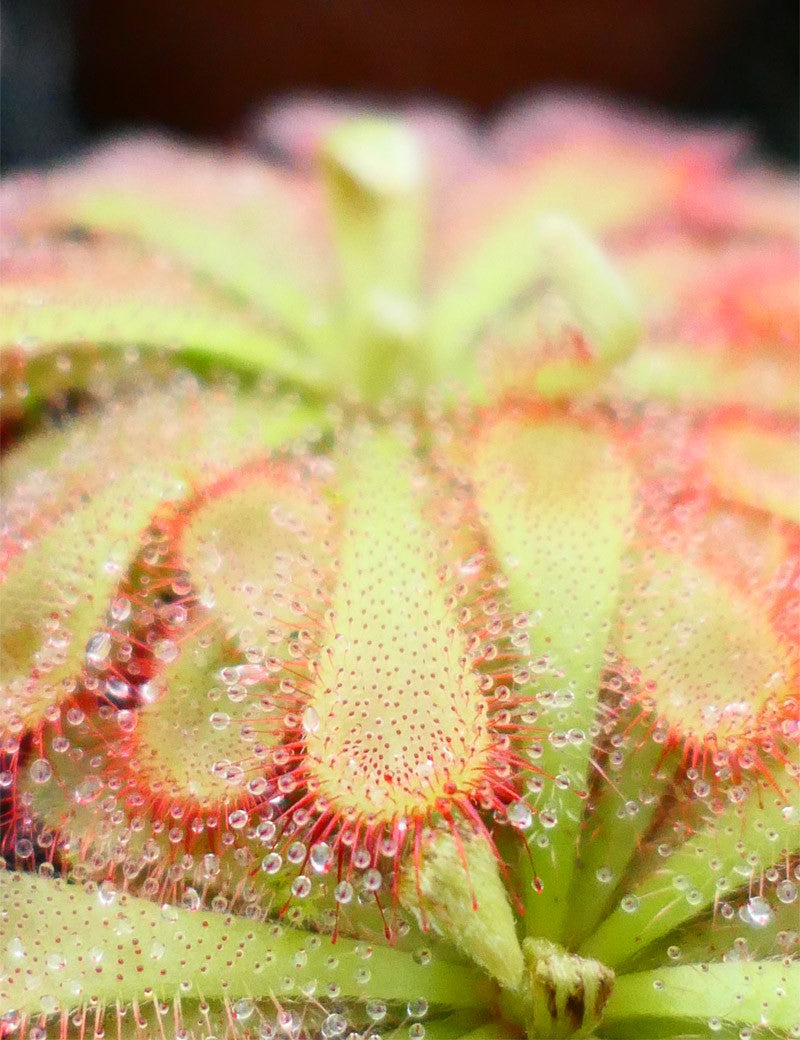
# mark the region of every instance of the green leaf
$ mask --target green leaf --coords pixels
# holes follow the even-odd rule
[[[545,357],[541,364],[532,363],[530,376],[519,385],[519,368],[509,365],[489,374],[488,393],[497,397],[512,386],[549,399],[562,399],[591,384],[632,350],[640,333],[635,304],[626,286],[599,248],[564,216],[538,214],[534,220],[516,219],[500,226],[450,274],[431,305],[428,333],[430,348],[443,376],[468,365],[476,343],[519,298],[534,292],[541,296],[546,289],[566,303],[567,325],[583,336],[590,358]],[[502,323],[496,335],[502,340]]]
[[[346,120],[326,136],[322,155],[342,283],[342,325],[330,363],[344,387],[352,386],[372,402],[380,400],[400,379],[421,378],[425,360],[419,351],[421,266],[425,222],[423,213],[424,159],[418,142],[404,125],[372,118]],[[347,343],[347,353],[341,351],[341,343]]]
[[[798,885],[791,878],[791,871],[782,866],[777,868],[777,879],[761,881],[755,894],[745,888],[731,895],[722,903],[711,908],[698,918],[691,920],[647,948],[629,965],[632,971],[650,970],[672,963],[687,964],[707,961],[767,959],[779,954],[796,956],[800,947],[800,902],[797,897]]]
[[[18,533],[11,526],[9,538],[19,540],[21,550],[7,560],[3,577],[3,623],[0,638],[2,725],[35,725],[46,706],[60,699],[60,682],[79,675],[90,638],[101,638],[112,596],[140,548],[140,536],[160,505],[186,496],[192,483],[215,468],[235,467],[245,458],[276,445],[287,444],[311,431],[316,413],[289,403],[240,397],[235,403],[221,394],[188,392],[183,395],[155,395],[71,427],[69,435],[46,433],[9,454],[3,468],[10,473],[4,484],[9,510],[20,509],[25,522]],[[32,509],[25,477],[27,463],[51,465]],[[8,479],[21,481],[18,489],[9,486]]]
[[[201,371],[217,365],[250,376],[269,376],[303,386],[320,385],[319,363],[297,351],[288,338],[257,313],[235,304],[210,286],[203,292],[182,271],[139,254],[136,249],[101,244],[93,246],[57,243],[49,246],[44,258],[33,257],[26,266],[24,254],[15,259],[22,272],[14,278],[14,267],[0,289],[0,346],[4,347],[0,374],[5,412],[34,404],[70,389],[92,389],[94,384],[134,382],[137,371],[128,359],[132,350],[168,370],[177,360]],[[20,399],[14,390],[20,382],[26,385],[26,396]]]
[[[796,436],[779,429],[760,428],[754,423],[732,420],[727,423],[723,420],[706,431],[706,454],[708,471],[712,483],[724,496],[756,509],[763,510],[800,524],[800,445]]]
[[[318,633],[323,606],[323,590],[331,565],[324,547],[333,534],[333,523],[322,485],[304,465],[267,458],[226,476],[219,486],[210,486],[187,518],[179,537],[181,558],[201,599],[212,601],[211,615],[242,648],[251,643],[269,649],[270,654],[288,657],[287,643],[297,621],[297,611],[292,609],[292,602],[303,602],[303,626]]]
[[[158,504],[181,491],[174,476],[142,466],[112,481],[106,489],[95,492],[91,500],[50,527],[35,544],[11,559],[3,584],[3,624],[0,639],[0,671],[4,679],[0,694],[9,725],[16,718],[25,726],[36,725],[46,707],[59,699],[61,682],[81,672],[90,639],[97,638],[102,644],[106,612],[114,591],[140,545],[140,536]]]
[[[515,989],[521,981],[524,965],[522,950],[516,936],[514,918],[506,889],[500,877],[497,855],[484,836],[474,836],[458,844],[449,832],[431,832],[424,837],[420,863],[416,869],[412,863],[407,863],[400,879],[399,898],[402,905],[411,910],[422,926],[427,924],[509,989]]]
[[[724,1025],[751,1027],[759,1037],[763,1026],[769,1035],[791,1035],[800,1024],[797,996],[800,991],[800,961],[770,960],[708,964],[683,965],[618,977],[599,1030],[601,1036],[617,1038],[638,1037],[672,1037],[683,1031],[699,1037],[715,1038]]]
[[[738,405],[770,410],[777,414],[792,417],[797,415],[797,375],[783,357],[756,352],[738,353],[676,343],[648,343],[637,348],[628,360],[617,367],[599,391],[602,395],[640,401],[657,400],[699,408]]]
[[[276,996],[301,997],[312,978],[324,985],[337,984],[344,1000],[427,1000],[429,1004],[457,1008],[481,1007],[490,997],[491,987],[469,968],[438,960],[421,967],[410,955],[385,946],[377,947],[367,963],[359,954],[359,943],[343,937],[339,940],[272,922],[158,905],[123,893],[101,893],[33,875],[0,872],[0,896],[4,912],[0,920],[0,947],[4,952],[4,972],[0,977],[0,1006],[27,1016],[79,1009],[95,997],[101,1005],[151,999],[173,1000],[180,995],[215,1001]]]
[[[520,1034],[517,1029],[507,1023],[499,1021],[492,1021],[460,1035],[459,1040],[518,1040]],[[428,1034],[426,1029],[426,1037]],[[443,1040],[445,1040],[444,1033]]]
[[[519,1036],[518,1032],[510,1031],[508,1026],[495,1020],[476,1025],[482,1017],[474,1012],[457,1012],[444,1018],[433,1018],[427,1014],[422,1023],[425,1031],[424,1036],[425,1040],[507,1040],[516,1040]],[[407,1021],[387,1034],[387,1040],[409,1040],[409,1027],[411,1023]]]
[[[591,731],[598,705],[598,684],[619,590],[621,557],[631,528],[632,478],[624,462],[616,456],[612,444],[602,435],[561,418],[500,419],[486,428],[475,447],[474,470],[479,507],[486,520],[493,550],[507,570],[511,600],[516,610],[530,612],[531,657],[547,659],[529,688],[536,701],[536,731],[542,751],[531,762],[537,773],[528,778],[538,785],[528,799],[539,812],[539,825],[529,838],[535,867],[544,888],[540,895],[533,888],[532,870],[525,857],[520,864],[528,933],[559,941],[566,926],[568,899],[583,808],[580,793],[587,791],[592,741]]]
[[[579,948],[580,955],[597,958],[615,969],[622,967],[647,946],[686,922],[702,914],[713,902],[738,889],[745,881],[797,851],[800,844],[797,803],[800,748],[789,749],[786,766],[770,762],[768,778],[751,782],[744,801],[733,800],[718,815],[707,820],[685,841],[671,850],[668,844],[642,865],[640,882],[631,885],[621,904]]]
[[[709,741],[716,747],[746,747],[758,729],[758,719],[769,704],[789,696],[792,673],[791,658],[761,603],[692,558],[690,549],[683,554],[652,548],[631,553],[622,588],[619,617],[612,632],[611,644],[622,660],[622,674],[638,677],[639,693],[662,725],[669,728],[669,737],[685,746],[698,747]]]
[[[247,798],[243,780],[237,785],[220,769],[220,762],[234,763],[251,777],[262,762],[253,756],[252,741],[249,745],[242,732],[260,725],[260,745],[265,748],[277,746],[279,737],[265,730],[260,703],[264,691],[246,689],[246,695],[234,701],[229,698],[220,699],[219,673],[221,668],[238,664],[242,659],[212,626],[180,640],[178,656],[175,661],[164,666],[153,682],[152,699],[137,711],[135,730],[123,759],[126,770],[139,785],[140,790],[149,789],[160,803],[178,806],[186,802],[202,812],[216,808],[222,813],[229,804]]]
[[[414,834],[440,805],[453,810],[473,798],[492,769],[496,737],[485,720],[486,698],[468,650],[468,636],[458,625],[457,611],[437,573],[448,560],[444,553],[447,530],[439,529],[432,507],[444,509],[446,503],[399,435],[379,431],[356,435],[340,459],[336,499],[341,526],[336,582],[330,609],[327,645],[322,647],[307,698],[307,709],[314,722],[305,736],[309,775],[316,792],[344,818],[393,829],[402,820],[402,833]]]
[[[612,768],[607,759],[601,764],[605,775],[598,779],[592,792],[592,809],[586,816],[577,853],[578,863],[569,897],[569,905],[583,908],[580,913],[572,914],[568,923],[568,946],[576,949],[584,939],[593,932],[615,901],[619,900],[626,871],[660,808],[673,780],[677,765],[677,756],[666,752],[664,746],[655,742],[650,733],[634,728],[627,745],[620,754],[619,764]],[[617,728],[624,733],[624,724]]]
[[[96,173],[89,168],[83,179],[75,178],[47,213],[49,230],[75,226],[104,234],[114,233],[144,244],[181,262],[187,269],[259,308],[265,315],[274,318],[291,336],[304,340],[313,321],[314,304],[312,289],[318,281],[319,256],[313,246],[314,236],[303,215],[304,195],[264,166],[234,157],[216,156],[213,162],[182,148],[145,145],[134,178],[118,166],[103,173],[101,156]],[[149,162],[150,178],[143,174]]]

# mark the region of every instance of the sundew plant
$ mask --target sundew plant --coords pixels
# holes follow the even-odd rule
[[[260,125],[270,158],[149,138],[120,140],[50,172],[19,176],[5,184],[0,333],[3,431],[0,668],[0,1036],[14,1040],[512,1040],[526,1038],[782,1040],[800,1037],[800,664],[798,650],[800,575],[798,204],[793,179],[758,164],[735,134],[681,127],[596,105],[551,101],[521,108],[480,130],[448,112],[347,113],[317,105],[283,108]]]

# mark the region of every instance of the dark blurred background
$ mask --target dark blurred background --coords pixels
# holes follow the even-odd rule
[[[784,161],[798,162],[798,5],[796,0],[72,0],[2,0],[2,160],[6,169],[45,162],[80,147],[96,135],[118,128],[146,124],[206,138],[236,138],[248,116],[261,101],[299,92],[365,93],[376,101],[436,98],[454,101],[470,112],[488,113],[514,97],[546,87],[571,86],[668,108],[676,113],[737,122],[753,131],[765,152]]]

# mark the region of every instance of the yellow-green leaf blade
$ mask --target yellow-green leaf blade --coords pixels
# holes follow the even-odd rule
[[[620,1038],[646,1036],[653,1037],[671,1037],[679,1033],[689,1033],[693,1036],[713,1038],[726,1026],[751,1027],[759,1036],[761,1027],[768,1029],[770,1034],[791,1035],[800,1024],[797,996],[800,991],[800,961],[786,959],[670,967],[618,977],[599,1030],[601,1036]]]
[[[0,1006],[26,1017],[78,1009],[95,997],[100,1004],[130,1005],[134,1000],[149,1001],[148,991],[163,1001],[193,995],[216,1001],[241,997],[302,996],[311,978],[338,985],[343,999],[425,1000],[451,1007],[479,1007],[487,997],[487,986],[473,970],[441,960],[422,967],[408,954],[383,946],[372,955],[369,973],[358,973],[363,964],[355,941],[340,937],[335,944],[329,938],[271,922],[166,906],[120,893],[105,895],[57,880],[4,872],[0,874],[0,892],[4,913],[0,919],[0,948],[4,953],[0,990]]]
[[[56,171],[33,186],[29,207],[18,219],[21,234],[50,235],[77,228],[92,233],[113,234],[172,258],[188,270],[260,309],[293,335],[304,339],[314,318],[315,296],[324,292],[327,280],[325,236],[319,210],[319,197],[313,184],[293,181],[250,157],[229,152],[212,152],[152,138],[113,143],[93,153],[82,163]]]
[[[198,369],[227,368],[251,376],[266,375],[307,387],[320,377],[312,358],[303,357],[282,332],[253,310],[237,305],[210,287],[203,291],[184,272],[160,258],[147,257],[132,247],[124,249],[114,243],[98,242],[91,245],[65,243],[16,250],[0,289],[0,345],[3,349],[1,373],[4,412],[23,407],[71,389],[92,389],[93,376],[112,384],[135,380],[129,352],[142,353],[167,368],[177,360]],[[15,392],[17,383],[26,386],[24,399]]]
[[[532,891],[530,869],[522,864],[527,909],[526,930],[558,941],[565,925],[567,900],[583,806],[580,793],[586,791],[591,750],[590,732],[598,705],[598,684],[620,585],[620,563],[632,520],[632,477],[603,434],[583,428],[563,418],[544,418],[539,421],[500,419],[483,433],[476,447],[474,470],[479,502],[496,556],[508,567],[509,591],[515,608],[531,613],[531,657],[546,659],[542,674],[529,688],[538,702],[536,728],[543,730],[542,752],[533,763],[542,773],[540,790],[530,798],[544,824],[532,841],[534,865],[543,885],[541,896]]]
[[[686,841],[672,849],[665,845],[667,857],[654,856],[642,868],[640,882],[632,884],[620,905],[581,946],[580,955],[597,958],[615,968],[626,963],[647,946],[681,925],[703,913],[714,901],[737,889],[747,880],[800,849],[800,816],[797,805],[800,747],[789,750],[787,764],[782,767],[770,764],[770,779],[759,784],[752,782],[743,801],[733,800],[718,815],[699,827]]]
[[[581,340],[583,356],[577,357],[559,348],[552,357],[545,349],[541,360],[534,349],[520,388],[539,396],[559,399],[586,388],[631,351],[640,332],[636,305],[625,283],[601,251],[583,232],[564,216],[538,214],[533,222],[517,219],[492,231],[480,248],[470,255],[453,271],[431,304],[428,334],[432,350],[445,374],[453,364],[469,366],[469,355],[478,339],[489,333],[499,337],[498,362],[489,366],[484,376],[489,394],[496,397],[511,388],[519,389],[519,365],[503,361],[503,312],[514,308],[516,301],[533,292],[538,299],[549,292],[564,309],[560,332],[566,331]],[[548,331],[536,328],[536,312],[526,335],[536,343]],[[492,333],[493,323],[498,323],[498,332]]]

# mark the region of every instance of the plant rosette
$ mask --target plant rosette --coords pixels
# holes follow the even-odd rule
[[[480,132],[449,113],[421,110],[389,116],[291,105],[262,118],[258,138],[282,164],[150,138],[113,143],[72,165],[7,182],[2,311],[3,525],[0,728],[0,1034],[3,1038],[456,1040],[800,1037],[800,800],[798,387],[797,206],[792,183],[749,161],[736,136],[657,124],[609,108],[559,101],[524,107]]]

